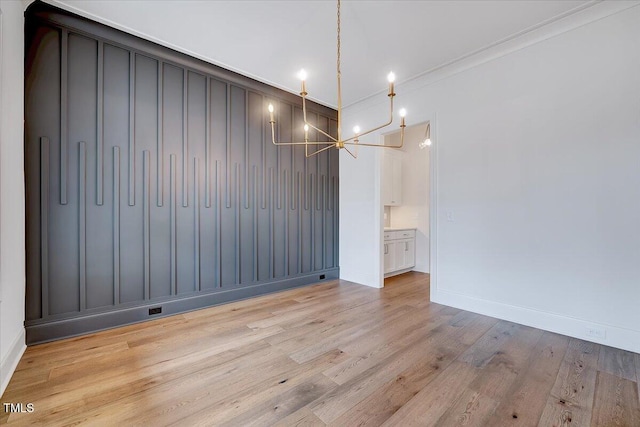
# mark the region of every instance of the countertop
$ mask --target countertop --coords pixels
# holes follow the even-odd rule
[[[384,227],[384,231],[393,231],[410,230],[417,230],[417,227]]]

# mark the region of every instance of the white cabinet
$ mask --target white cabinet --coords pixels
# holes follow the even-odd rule
[[[386,231],[384,234],[384,273],[386,277],[410,271],[415,265],[415,229],[403,230]]]
[[[388,206],[396,206],[401,205],[402,201],[402,152],[392,149],[386,149],[383,155],[382,193],[382,197],[383,205]]]
[[[404,239],[395,241],[395,270],[403,270],[413,268],[415,265],[415,238],[408,239]]]
[[[386,274],[391,272],[396,269],[396,246],[395,242],[391,241],[384,243],[384,273]]]

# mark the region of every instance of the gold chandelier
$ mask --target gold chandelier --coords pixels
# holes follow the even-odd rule
[[[305,157],[310,157],[333,147],[346,150],[352,157],[357,158],[357,147],[362,146],[392,148],[402,148],[404,140],[405,118],[406,112],[403,108],[399,113],[401,120],[401,132],[400,143],[396,145],[389,145],[366,143],[361,143],[360,138],[387,126],[393,122],[393,100],[395,96],[394,87],[395,76],[392,71],[388,76],[389,88],[388,96],[390,101],[390,114],[388,122],[362,133],[357,125],[353,128],[354,135],[343,140],[342,127],[342,105],[341,82],[341,66],[340,11],[341,1],[337,0],[337,93],[338,97],[337,114],[337,139],[307,121],[306,106],[306,72],[302,69],[298,75],[301,80],[301,93],[303,110],[304,134],[304,142],[276,142],[275,131],[274,106],[269,103],[268,108],[270,115],[271,132],[273,145],[305,145]],[[330,140],[327,141],[309,141],[308,137],[310,127]],[[316,146],[314,151],[309,151],[310,144]],[[355,147],[353,153],[347,146]],[[317,149],[317,145],[324,145],[323,148]]]

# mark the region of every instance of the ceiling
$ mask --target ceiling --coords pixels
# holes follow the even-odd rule
[[[307,89],[311,98],[334,108],[337,104],[336,83],[336,4],[333,0],[263,1],[236,0],[232,1],[47,0],[52,4],[123,30],[157,42],[280,88],[297,93],[300,89],[296,74],[302,67],[308,71]],[[343,0],[341,13],[343,105],[350,105],[369,96],[387,91],[386,74],[394,70],[399,84],[579,11],[596,3],[592,1],[553,0],[539,1],[502,0],[496,1],[387,1]]]

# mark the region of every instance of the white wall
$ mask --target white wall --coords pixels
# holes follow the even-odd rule
[[[525,35],[522,39],[486,52],[489,57],[475,58],[397,87],[398,100],[418,122],[435,111],[437,134],[431,154],[436,210],[432,214],[432,234],[436,247],[432,260],[432,300],[461,308],[634,351],[640,352],[640,143],[640,9],[637,2],[604,2],[551,26]],[[373,98],[350,108],[344,115],[349,118],[377,116],[387,105]],[[356,184],[341,174],[341,191],[354,194]],[[355,242],[376,231],[374,225],[361,236],[354,232],[347,236]],[[341,259],[341,269],[352,269],[348,259]],[[588,336],[588,329],[604,332],[600,337]],[[357,189],[368,194],[370,187]]]
[[[414,271],[429,273],[429,186],[430,182],[429,173],[429,156],[430,148],[419,149],[418,144],[424,140],[426,124],[423,124],[406,128],[403,148],[399,149],[402,153],[402,204],[398,206],[393,206],[389,208],[390,220],[390,226],[396,228],[416,228],[416,264]],[[388,136],[389,144],[398,144],[400,140],[399,132]]]
[[[380,188],[380,170],[371,166],[381,161],[376,148],[359,147],[357,159],[353,159],[345,150],[341,150],[339,163],[340,189],[339,259],[340,263],[340,278],[372,287],[382,287],[383,275],[383,266],[381,261],[382,219],[382,208],[380,198],[380,192],[375,190]],[[375,229],[377,233],[371,233]]]
[[[23,61],[24,53],[23,4],[18,1],[0,0],[0,8],[2,12],[2,53],[0,78],[1,89],[0,128],[0,290],[1,294],[0,311],[0,396],[4,390],[25,348],[24,321],[25,265],[23,143],[23,90],[24,82]]]

